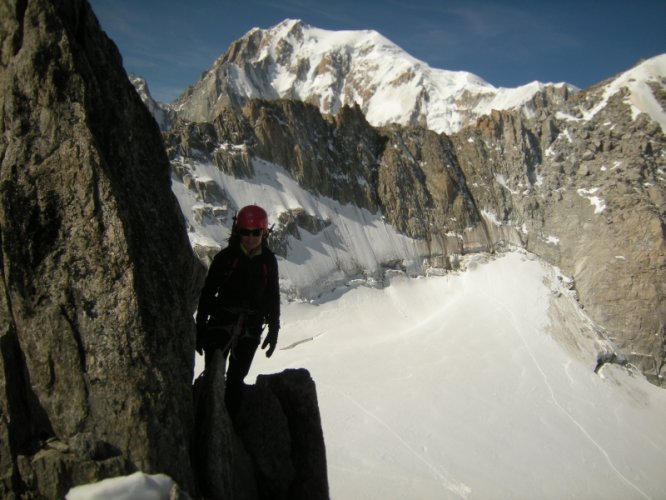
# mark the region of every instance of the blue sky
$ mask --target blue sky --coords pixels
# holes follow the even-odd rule
[[[628,69],[640,60],[666,53],[666,0],[505,0],[189,0],[89,0],[102,26],[120,49],[126,70],[146,79],[153,97],[163,102],[170,102],[199,77],[230,44],[254,27],[268,28],[287,18],[300,19],[313,26],[329,30],[374,29],[415,57],[439,69],[471,71],[496,87],[514,87],[536,80],[543,82],[566,82],[584,88]]]

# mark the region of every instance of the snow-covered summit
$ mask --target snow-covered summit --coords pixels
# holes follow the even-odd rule
[[[378,126],[394,123],[405,125],[420,125],[439,132],[453,132],[495,109],[507,109],[522,106],[549,83],[532,82],[517,88],[497,88],[470,72],[436,69],[414,57],[374,30],[330,31],[310,26],[299,20],[288,19],[269,29],[254,28],[231,45],[194,87],[190,88],[178,101],[179,110],[187,118],[194,120],[209,120],[221,106],[231,103],[239,103],[248,98],[292,98],[316,104],[323,113],[334,114],[344,105],[358,104],[371,124]]]

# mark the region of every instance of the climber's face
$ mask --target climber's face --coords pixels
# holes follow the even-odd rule
[[[258,228],[243,228],[239,230],[240,237],[240,241],[243,246],[248,253],[250,253],[257,249],[261,245],[263,233],[263,230]]]

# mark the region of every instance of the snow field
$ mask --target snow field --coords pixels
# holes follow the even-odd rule
[[[594,373],[595,353],[582,352],[577,356],[560,346],[548,331],[561,326],[550,324],[548,313],[555,296],[548,285],[550,268],[517,252],[477,266],[465,273],[420,279],[396,278],[384,289],[359,287],[321,303],[285,303],[279,349],[271,359],[257,354],[248,384],[257,373],[278,372],[286,368],[306,367],[316,381],[327,452],[332,499],[553,498],[661,498],[665,482],[661,477],[666,458],[666,392],[619,367],[605,366],[600,376]]]

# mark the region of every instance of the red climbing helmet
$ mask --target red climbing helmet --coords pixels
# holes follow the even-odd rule
[[[237,215],[235,225],[237,229],[247,228],[268,229],[268,219],[266,211],[257,205],[249,205],[242,208]]]

